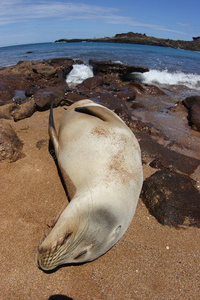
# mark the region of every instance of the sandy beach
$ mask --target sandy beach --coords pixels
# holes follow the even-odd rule
[[[12,120],[7,120],[14,128],[18,136],[24,144],[23,149],[25,157],[13,163],[5,161],[0,163],[1,177],[0,185],[1,193],[1,236],[0,299],[18,299],[22,300],[29,299],[110,299],[187,299],[196,300],[200,298],[200,277],[199,258],[200,232],[198,228],[190,227],[178,230],[172,227],[160,225],[154,217],[150,215],[145,205],[140,199],[131,225],[121,240],[107,253],[95,261],[81,265],[62,267],[52,273],[45,273],[37,267],[35,260],[36,250],[45,233],[49,232],[51,224],[67,204],[67,199],[53,158],[49,152],[48,119],[48,111],[40,112],[36,111],[31,118],[27,118],[16,123]],[[64,112],[64,107],[59,107],[53,110],[56,126]],[[144,164],[144,177],[146,178],[156,171],[147,164]]]

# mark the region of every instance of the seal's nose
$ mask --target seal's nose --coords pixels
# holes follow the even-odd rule
[[[35,258],[37,267],[41,269],[40,260],[38,257],[38,253],[37,253]]]

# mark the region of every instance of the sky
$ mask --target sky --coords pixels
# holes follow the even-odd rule
[[[102,1],[88,0],[71,1],[65,0],[0,0],[0,47],[14,45],[47,42],[53,42],[58,39],[65,38],[69,39],[74,38],[88,38],[111,37],[118,33],[135,32],[157,37],[184,40],[192,40],[192,37],[200,36],[200,19],[199,15],[200,9],[200,1],[198,0],[136,0],[113,0],[100,0]]]

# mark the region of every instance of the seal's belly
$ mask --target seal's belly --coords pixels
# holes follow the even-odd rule
[[[137,141],[129,137],[129,132],[113,128],[108,127],[103,123],[104,126],[98,124],[94,126],[85,126],[82,131],[80,128],[77,135],[76,128],[73,136],[70,130],[70,135],[68,135],[66,131],[64,134],[65,138],[61,135],[62,145],[60,142],[58,160],[64,170],[73,182],[77,188],[93,183],[96,185],[106,181],[112,185],[121,184],[128,185],[128,183],[134,180],[140,170],[137,170],[136,166],[140,160],[140,152],[138,147],[138,155],[135,154],[135,150],[138,146]]]

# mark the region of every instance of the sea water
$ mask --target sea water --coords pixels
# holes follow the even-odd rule
[[[88,66],[88,59],[101,60],[110,60],[114,62],[119,62],[131,65],[147,67],[151,71],[141,74],[140,75],[140,80],[146,83],[149,83],[161,85],[171,85],[184,86],[196,92],[200,91],[200,52],[178,49],[168,48],[156,46],[142,45],[126,44],[83,42],[78,42],[76,43],[47,43],[20,45],[0,48],[0,68],[16,64],[19,60],[35,60],[40,61],[44,59],[48,59],[62,57],[66,57],[74,59],[80,59],[84,62],[84,66]],[[88,77],[92,76],[90,67],[80,66],[75,68],[70,76],[67,81],[75,84]]]

